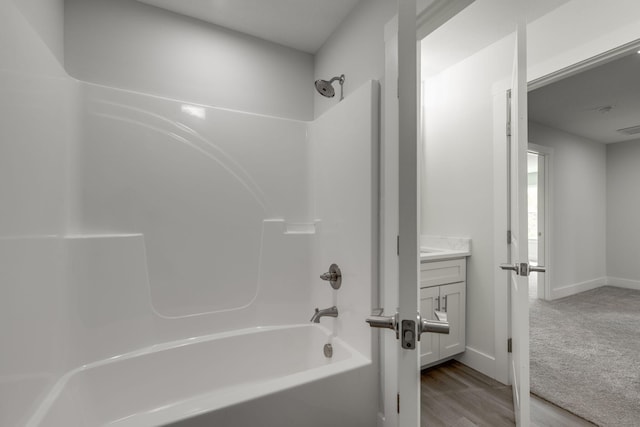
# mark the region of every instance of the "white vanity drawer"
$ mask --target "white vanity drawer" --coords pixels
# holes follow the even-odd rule
[[[420,264],[420,287],[428,287],[452,283],[461,282],[466,280],[466,258],[462,257],[463,258],[449,260],[425,262]]]

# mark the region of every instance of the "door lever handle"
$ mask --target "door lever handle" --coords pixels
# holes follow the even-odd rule
[[[542,272],[542,273],[546,272],[546,268],[543,266],[534,266],[527,263],[518,263],[514,264],[501,264],[499,266],[502,270],[506,270],[515,271],[517,275],[525,276],[525,277],[529,276],[531,272]]]
[[[383,309],[374,309],[371,315],[364,320],[369,324],[370,327],[375,328],[390,329],[395,331],[397,340],[399,338],[398,319],[398,312],[391,316],[382,316]]]
[[[418,332],[418,338],[423,333],[427,332],[431,333],[448,334],[450,333],[450,325],[446,318],[446,314],[442,312],[434,311],[435,315],[438,320],[433,320],[423,319],[419,317]]]
[[[542,272],[542,273],[546,272],[546,268],[547,267],[538,265],[536,266],[530,265],[529,267],[529,271],[532,272]]]
[[[517,275],[518,273],[519,275],[520,269],[518,264],[500,264],[500,266],[499,266],[502,270],[506,270],[515,271]]]

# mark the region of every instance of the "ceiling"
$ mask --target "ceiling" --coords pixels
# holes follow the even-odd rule
[[[309,53],[315,53],[354,7],[358,0],[179,0],[138,0],[138,1],[209,22],[224,27]]]
[[[640,138],[640,134],[624,135],[616,130],[640,125],[640,54],[633,52],[623,57],[559,81],[529,92],[529,119],[547,126],[603,143],[613,143]]]

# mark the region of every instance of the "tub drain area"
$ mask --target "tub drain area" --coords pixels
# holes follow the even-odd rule
[[[330,343],[326,343],[328,344],[325,344],[323,349],[324,355],[327,358],[331,358],[333,355],[333,348],[331,344]]]

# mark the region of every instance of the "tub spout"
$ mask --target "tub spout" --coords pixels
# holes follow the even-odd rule
[[[310,321],[314,323],[320,323],[320,318],[325,316],[332,317],[338,317],[338,310],[336,306],[334,306],[329,308],[321,310],[317,308],[316,307],[315,312]]]

